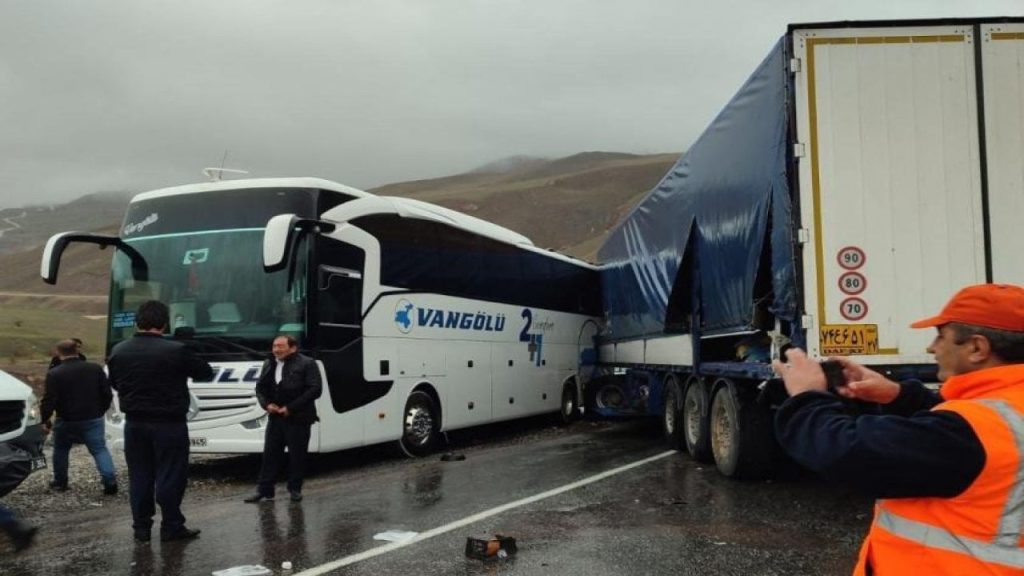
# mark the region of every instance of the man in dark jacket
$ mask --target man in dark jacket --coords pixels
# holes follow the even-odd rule
[[[68,487],[68,460],[71,447],[75,444],[85,444],[93,457],[102,481],[104,495],[117,494],[117,484],[113,462],[105,441],[104,414],[111,404],[112,394],[106,375],[100,365],[80,359],[78,346],[73,339],[59,342],[56,349],[62,362],[47,373],[45,390],[41,403],[41,416],[44,428],[51,429],[50,418],[56,411],[56,420],[52,427],[54,433],[53,444],[53,480],[50,485],[55,491],[65,491]]]
[[[186,527],[180,508],[186,486],[189,451],[189,440],[186,420],[191,400],[187,385],[188,377],[202,381],[212,378],[213,372],[209,364],[195,356],[183,343],[162,338],[170,320],[167,306],[158,301],[150,300],[139,306],[135,321],[138,330],[133,337],[119,343],[112,349],[108,362],[110,382],[118,393],[120,407],[126,418],[124,436],[135,541],[148,542],[155,512],[154,500],[160,504],[162,514],[161,541],[195,538],[201,531]]]
[[[244,500],[253,503],[274,498],[275,480],[283,461],[286,446],[288,453],[288,488],[292,502],[301,501],[304,470],[312,424],[317,420],[315,401],[323,392],[319,368],[314,360],[299,353],[296,340],[292,336],[282,335],[273,340],[272,351],[275,360],[269,360],[264,364],[256,389],[257,398],[260,404],[268,413],[268,425],[266,429],[262,465],[256,494]]]

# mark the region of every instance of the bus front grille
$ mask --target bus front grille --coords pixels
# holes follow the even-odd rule
[[[192,419],[193,422],[229,418],[249,413],[259,408],[255,393],[251,391],[240,391],[236,389],[202,389],[193,391],[197,400],[199,411]]]
[[[14,400],[10,401],[0,401],[0,434],[10,432],[20,428],[24,417],[25,403],[21,400]]]

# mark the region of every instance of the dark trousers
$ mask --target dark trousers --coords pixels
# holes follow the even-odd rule
[[[154,501],[160,505],[162,518],[161,533],[172,534],[183,529],[186,520],[180,509],[186,486],[189,454],[189,442],[186,422],[141,422],[129,420],[126,424],[124,435],[125,456],[129,474],[130,501],[133,515],[133,527],[136,532],[148,532],[151,528],[155,511]]]
[[[285,447],[288,453],[288,480],[287,487],[290,492],[301,492],[311,429],[311,424],[293,421],[288,418],[273,415],[269,417],[265,437],[261,469],[258,482],[258,492],[265,496],[273,496],[275,491],[275,480],[285,460]]]

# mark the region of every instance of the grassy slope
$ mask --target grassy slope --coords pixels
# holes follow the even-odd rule
[[[50,359],[54,345],[58,339],[80,337],[84,342],[86,356],[91,359],[102,359],[105,342],[105,323],[103,318],[93,319],[79,313],[47,306],[42,302],[23,302],[19,303],[0,303],[0,369],[15,375],[38,389]]]

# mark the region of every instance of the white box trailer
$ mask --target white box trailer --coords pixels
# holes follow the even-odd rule
[[[846,354],[893,376],[935,380],[935,368],[926,348],[934,333],[908,328],[911,321],[934,314],[958,288],[985,281],[1024,284],[1024,252],[1016,236],[1024,211],[1024,18],[996,18],[901,22],[852,22],[794,25],[681,160],[613,232],[599,251],[607,325],[600,342],[601,365],[627,370],[626,377],[604,378],[590,388],[590,401],[599,412],[662,414],[668,438],[702,459],[713,459],[726,475],[755,476],[766,471],[773,447],[768,408],[777,399],[768,360],[787,344],[803,347],[815,358]]]
[[[912,364],[932,361],[925,349],[934,334],[908,328],[908,323],[936,312],[954,291],[966,285],[989,281],[1024,284],[1024,255],[1019,238],[1019,223],[1024,212],[1024,67],[1024,23],[974,23],[906,26],[871,26],[852,28],[794,28],[792,35],[797,143],[804,150],[798,166],[802,229],[807,230],[809,245],[802,252],[806,314],[811,328],[863,324],[877,326],[877,347],[860,359],[869,364]],[[832,341],[824,337],[807,339],[810,352],[825,356]]]

